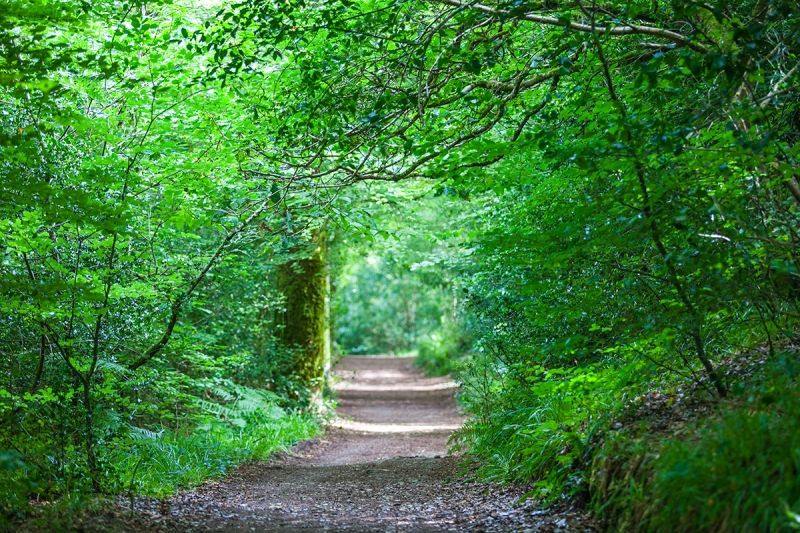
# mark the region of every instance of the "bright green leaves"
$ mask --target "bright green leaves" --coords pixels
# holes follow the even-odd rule
[[[18,37],[0,30],[0,48],[18,47],[23,55],[19,62],[0,60],[3,106],[0,115],[0,283],[0,370],[3,390],[23,401],[0,433],[0,450],[12,446],[23,449],[29,475],[53,489],[81,490],[91,484],[107,489],[119,482],[99,459],[116,446],[127,446],[128,424],[192,426],[186,411],[197,411],[192,401],[204,393],[194,380],[196,376],[242,377],[244,364],[274,346],[266,324],[258,324],[258,313],[278,299],[268,293],[268,265],[274,245],[267,224],[273,223],[267,212],[243,225],[270,195],[270,184],[243,173],[237,154],[246,153],[247,139],[257,132],[248,109],[235,94],[214,84],[198,85],[205,59],[187,52],[185,41],[204,13],[167,2],[97,3],[81,18],[51,13],[54,38],[41,41],[48,54],[35,57],[33,19],[21,25]],[[152,361],[163,372],[131,371],[129,366],[163,338],[177,300],[185,303],[171,343]],[[195,315],[190,301],[177,296],[204,290],[208,282],[228,285],[229,299],[207,295]],[[59,88],[50,90],[37,80],[58,80]],[[3,23],[18,15],[14,10],[0,13]],[[69,55],[55,44],[70,41]],[[195,329],[193,320],[207,325]]]
[[[17,255],[29,254],[34,252],[43,257],[48,256],[53,247],[53,242],[44,230],[41,210],[32,210],[24,213],[19,219],[0,221],[0,229],[5,237],[4,242],[7,251]]]

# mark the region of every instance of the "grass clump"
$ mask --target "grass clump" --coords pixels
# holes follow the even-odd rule
[[[318,433],[319,427],[314,419],[306,415],[287,413],[276,419],[265,419],[253,421],[242,427],[217,422],[204,425],[187,434],[171,432],[150,436],[141,433],[135,438],[137,442],[132,448],[122,448],[111,454],[111,462],[117,471],[116,479],[123,483],[117,490],[131,490],[137,494],[156,497],[166,497],[180,489],[195,486],[209,478],[222,476],[231,469],[246,461],[266,459],[274,452],[287,449],[296,442],[313,437]]]

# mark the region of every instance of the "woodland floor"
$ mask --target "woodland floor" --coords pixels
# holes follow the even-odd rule
[[[401,357],[346,357],[336,366],[337,415],[323,437],[300,445],[267,463],[246,464],[226,478],[210,482],[163,502],[143,500],[137,503],[135,530],[205,531],[345,531],[352,532],[391,531],[592,531],[591,523],[583,514],[566,509],[539,509],[533,500],[521,502],[525,487],[500,487],[472,480],[460,469],[457,458],[448,455],[448,436],[464,422],[453,397],[457,386],[447,378],[426,378],[413,365],[413,359]],[[110,524],[98,523],[86,529],[105,530]]]

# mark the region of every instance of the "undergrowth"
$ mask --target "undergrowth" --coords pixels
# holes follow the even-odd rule
[[[103,497],[113,495],[164,497],[199,484],[208,478],[219,477],[245,461],[265,459],[275,452],[286,449],[297,442],[315,436],[319,431],[318,420],[314,414],[294,408],[280,406],[286,403],[284,398],[267,390],[256,389],[226,380],[193,380],[197,394],[181,394],[184,421],[181,426],[150,424],[146,427],[124,422],[113,412],[104,413],[105,434],[98,456],[104,472]],[[59,509],[69,509],[90,508],[95,498],[85,490],[85,478],[80,470],[71,473],[56,465],[62,471],[59,483],[45,483],[41,465],[31,464],[26,456],[9,449],[0,454],[0,527],[46,513],[49,524]],[[80,449],[70,449],[65,452],[71,458],[80,455]],[[54,455],[51,460],[64,464],[69,462]],[[169,395],[165,387],[162,393]]]
[[[756,365],[752,374],[734,379],[728,399],[715,401],[697,384],[652,372],[645,363],[618,366],[597,364],[580,368],[508,367],[492,374],[479,359],[472,361],[465,385],[465,405],[475,415],[458,435],[458,444],[478,465],[478,475],[492,481],[531,484],[530,495],[547,504],[564,497],[585,500],[605,529],[616,531],[786,531],[800,529],[800,392],[797,387],[800,367],[796,353],[786,353],[763,365]]]
[[[244,426],[214,421],[204,424],[187,434],[168,432],[155,434],[142,430],[130,434],[134,442],[133,447],[121,447],[110,454],[109,458],[116,471],[116,478],[122,483],[115,488],[119,491],[129,491],[146,496],[165,497],[180,489],[194,486],[209,478],[222,476],[232,468],[248,460],[265,459],[276,451],[284,450],[299,441],[316,436],[319,427],[311,416],[284,412],[279,417],[255,416]]]
[[[491,481],[533,483],[531,495],[546,501],[552,501],[564,495],[575,495],[585,489],[585,466],[590,459],[591,444],[596,434],[608,421],[608,415],[618,410],[631,377],[636,374],[636,367],[615,368],[596,365],[591,368],[545,368],[539,364],[525,368],[517,368],[505,372],[501,382],[490,382],[481,370],[472,368],[466,383],[465,403],[467,408],[476,414],[458,434],[459,445],[481,464],[478,474]],[[502,389],[506,394],[497,394]]]
[[[797,388],[800,369],[796,356],[784,356],[772,363],[748,387],[740,386],[737,394],[719,406],[718,414],[693,421],[679,427],[670,434],[620,432],[611,434],[596,455],[592,469],[592,505],[595,513],[609,529],[617,531],[788,531],[800,528],[800,428],[800,393]]]

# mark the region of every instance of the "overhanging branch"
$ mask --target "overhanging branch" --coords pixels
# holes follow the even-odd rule
[[[690,38],[678,32],[646,25],[628,24],[609,26],[599,26],[577,22],[567,19],[559,18],[531,13],[515,13],[507,10],[494,8],[480,3],[465,3],[458,0],[437,0],[441,3],[462,9],[471,9],[491,15],[517,19],[544,25],[563,27],[581,32],[619,36],[640,34],[664,38],[702,53],[709,51],[706,47],[694,41]]]

